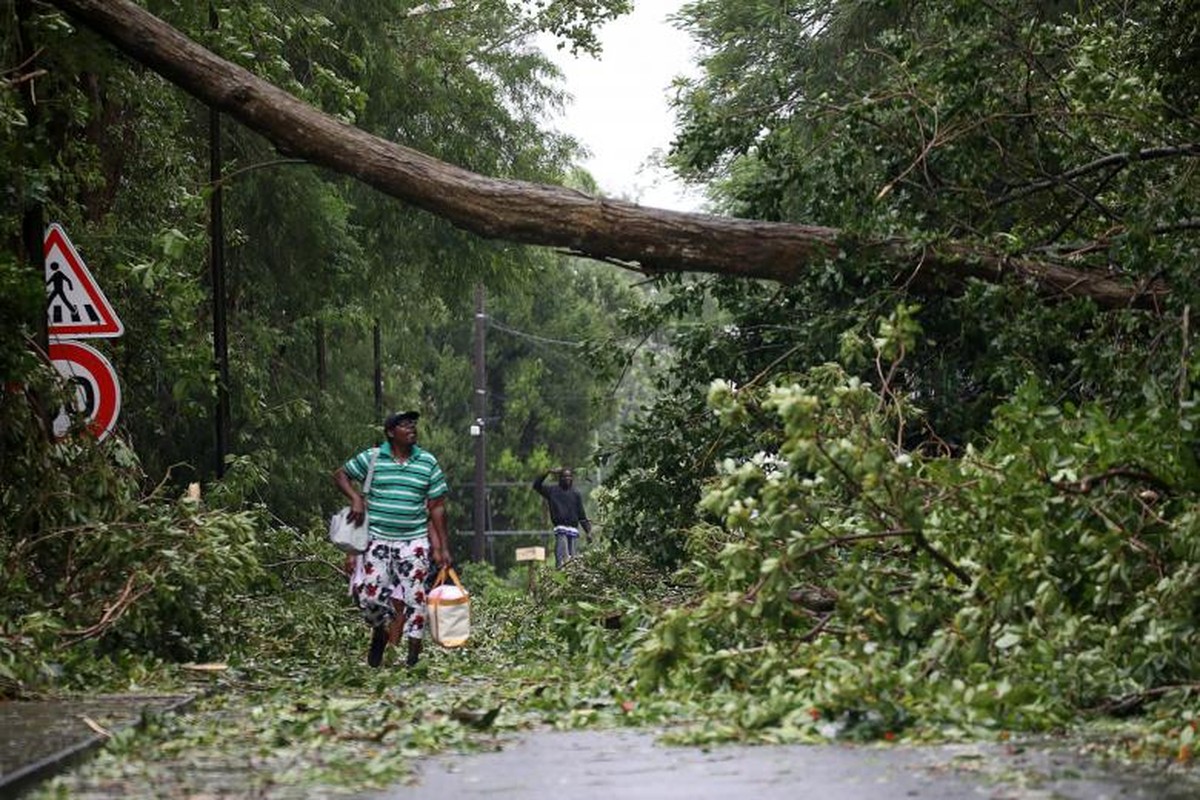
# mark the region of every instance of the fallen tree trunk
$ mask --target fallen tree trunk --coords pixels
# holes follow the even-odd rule
[[[619,262],[645,272],[702,272],[791,283],[809,268],[845,254],[853,258],[869,258],[893,266],[899,281],[931,291],[949,291],[970,277],[992,282],[1024,280],[1049,297],[1088,297],[1104,308],[1157,308],[1169,290],[1160,280],[1140,286],[1061,263],[1009,257],[964,245],[915,246],[902,240],[845,241],[838,229],[812,225],[766,222],[657,209],[617,200],[593,197],[567,188],[492,178],[473,173],[342,123],[206,49],[129,0],[49,0],[138,61],[272,141],[283,152],[345,174],[484,237],[561,248],[588,257]]]

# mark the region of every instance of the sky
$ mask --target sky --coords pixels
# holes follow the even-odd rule
[[[671,81],[676,75],[697,73],[691,63],[693,49],[689,37],[669,24],[666,18],[684,4],[684,0],[634,0],[633,12],[605,25],[600,31],[601,57],[576,56],[546,47],[546,52],[565,73],[564,89],[575,98],[567,103],[565,112],[550,123],[554,127],[577,138],[592,154],[582,165],[594,176],[603,195],[628,199],[644,205],[686,211],[701,211],[702,197],[671,178],[668,172],[651,166],[655,152],[665,153],[673,137],[674,115],[668,104]]]

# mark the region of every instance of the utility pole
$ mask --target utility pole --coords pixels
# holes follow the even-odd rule
[[[373,373],[375,414],[378,422],[384,418],[383,404],[383,379],[382,356],[381,327],[379,318],[375,318],[373,328],[373,357],[374,369]]]
[[[475,562],[484,561],[486,516],[486,453],[485,430],[486,405],[485,336],[485,296],[483,284],[477,284],[475,291],[474,362],[474,402],[475,420],[471,427],[471,434],[475,440],[474,499],[473,517],[474,531],[471,560]]]
[[[315,345],[315,355],[317,375],[317,384],[319,392],[324,392],[327,387],[327,350],[324,320],[317,320],[314,333]]]
[[[36,61],[38,50],[33,38],[35,13],[33,0],[18,0],[15,7],[17,24],[16,33],[18,52],[17,62],[22,66],[17,67],[15,79],[10,86],[19,83],[22,103],[29,129],[35,133],[39,132],[41,114],[34,88],[37,71]],[[30,268],[39,284],[45,285],[45,257],[44,252],[45,230],[45,215],[43,202],[24,196],[23,203],[21,236],[24,254]],[[46,308],[43,304],[37,319],[36,340],[41,352],[48,352],[49,345]],[[44,166],[45,159],[39,149],[39,168]]]
[[[209,107],[210,162],[210,184],[212,192],[210,202],[210,263],[213,312],[214,358],[218,375],[217,386],[216,431],[216,476],[221,479],[225,471],[225,457],[229,450],[230,428],[229,366],[227,328],[225,266],[224,261],[222,183],[223,159],[221,147],[221,134],[220,113],[216,106]],[[216,7],[210,3],[209,8],[210,27],[217,31],[219,23]]]

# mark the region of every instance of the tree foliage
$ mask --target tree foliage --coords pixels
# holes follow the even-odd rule
[[[1164,698],[1168,709],[1187,698],[1198,670],[1189,643],[1197,635],[1191,613],[1197,601],[1195,408],[1154,397],[1141,412],[1113,416],[1097,404],[1052,406],[1032,382],[996,411],[985,445],[952,459],[905,450],[901,428],[914,421],[917,411],[828,365],[768,389],[736,389],[719,380],[711,387],[708,404],[722,426],[737,428],[754,418],[775,434],[773,443],[749,458],[726,458],[701,502],[717,523],[694,526],[688,537],[689,570],[703,593],[700,602],[667,612],[637,653],[644,681],[753,696],[735,727],[809,731],[833,723],[839,735],[875,737],[916,725],[919,731],[1037,729],[1069,724],[1081,711],[1129,713]]]
[[[1087,712],[1150,709],[1181,759],[1190,758],[1195,681],[1196,534],[1195,377],[1191,316],[1197,259],[1193,10],[1188,4],[695,0],[679,16],[703,47],[703,75],[680,84],[681,127],[671,159],[684,175],[713,183],[716,207],[744,220],[651,213],[542,184],[564,182],[574,145],[537,128],[549,66],[516,43],[530,24],[591,43],[579,20],[603,19],[623,3],[556,3],[527,18],[508,2],[439,7],[365,1],[294,12],[276,4],[239,4],[215,31],[192,10],[164,3],[161,12],[223,59],[155,27],[157,38],[106,30],[127,49],[256,127],[225,134],[235,161],[224,181],[237,231],[232,240],[237,459],[215,495],[232,503],[260,502],[290,520],[312,518],[329,466],[379,435],[367,385],[376,328],[385,347],[385,405],[419,405],[433,422],[422,434],[460,486],[469,471],[469,285],[482,278],[490,292],[488,419],[502,477],[522,482],[553,461],[581,459],[615,403],[600,381],[625,364],[608,346],[574,347],[640,333],[654,345],[644,363],[657,394],[608,447],[607,532],[639,552],[612,568],[677,567],[695,592],[663,610],[554,587],[567,610],[551,625],[577,655],[629,667],[605,678],[649,698],[687,698],[724,720],[720,735],[795,738],[1050,729]],[[132,439],[160,468],[200,449],[212,387],[202,273],[204,184],[200,109],[48,13],[36,17],[62,105],[36,118],[10,97],[0,107],[12,192],[2,212],[8,230],[45,194],[80,232],[87,254],[115,256],[111,292],[133,305],[139,328],[157,330],[146,352],[119,342],[116,357],[131,374]],[[87,534],[116,525],[82,501],[81,547],[103,565],[134,559],[157,570],[176,530],[211,527],[218,592],[242,590],[228,560],[262,556],[242,549],[246,520],[154,505],[149,549],[105,549]],[[723,279],[657,281],[654,305],[634,304],[628,285],[564,257],[471,238],[454,227],[641,260],[646,269],[723,265],[732,274],[793,278],[791,285]],[[297,152],[437,211],[445,220],[374,200],[365,188],[292,162]],[[180,639],[150,612],[111,629],[164,647]],[[20,554],[43,523],[14,503],[25,530],[4,540]],[[14,309],[30,309],[12,259],[2,262]],[[115,508],[128,508],[140,476],[111,483]],[[33,372],[6,337],[4,362],[23,381]],[[500,510],[516,520],[538,513],[528,492]],[[542,629],[508,632],[516,642],[545,645]],[[207,621],[188,617],[191,642],[212,634]],[[88,68],[77,85],[54,59]],[[125,591],[85,570],[101,595]],[[63,445],[19,462],[74,454]],[[80,13],[99,14],[93,2],[62,2]],[[38,585],[57,565],[40,555]]]
[[[197,97],[271,139],[281,149],[350,176],[484,237],[561,247],[596,258],[637,262],[646,272],[695,271],[788,281],[848,252],[913,272],[904,280],[940,292],[971,278],[1004,283],[1012,276],[1049,296],[1086,297],[1107,308],[1154,307],[1171,286],[1154,277],[1133,288],[1126,279],[1092,269],[1079,269],[1059,258],[1018,258],[995,249],[953,242],[943,244],[891,237],[861,241],[850,231],[810,224],[764,222],[642,208],[629,202],[592,198],[547,184],[486,177],[320,113],[287,92],[199,45],[177,30],[129,1],[56,0],[57,4],[119,46],[133,58],[164,75]]]
[[[68,439],[54,443],[46,432],[39,406],[50,397],[61,401],[50,369],[43,366],[27,374],[24,390],[12,384],[0,397],[3,437],[0,443],[0,513],[5,521],[0,542],[4,588],[0,598],[5,623],[0,645],[0,695],[9,698],[52,688],[79,690],[104,667],[104,662],[134,653],[142,657],[186,660],[214,658],[232,632],[230,617],[248,594],[265,591],[272,580],[264,567],[263,519],[238,503],[210,506],[161,485],[148,489],[136,454],[118,437],[99,445],[77,425]]]
[[[1068,724],[1087,714],[1147,711],[1175,756],[1190,760],[1197,663],[1172,644],[1194,639],[1196,472],[1191,292],[1185,289],[1152,313],[1130,310],[1105,315],[1087,302],[1038,303],[1020,287],[971,285],[963,295],[912,297],[887,262],[853,258],[854,264],[811,273],[794,289],[717,282],[679,286],[663,317],[715,307],[708,324],[675,332],[676,360],[659,384],[671,390],[630,427],[614,459],[611,506],[635,512],[617,519],[617,533],[694,579],[698,595],[666,613],[636,650],[643,686],[707,693],[730,712],[726,735],[772,738],[1044,729]],[[991,241],[1020,254],[1037,251],[1193,286],[1196,255],[1195,117],[1178,86],[1191,67],[1163,55],[1161,43],[1187,36],[1181,9],[1150,4],[747,2],[700,0],[679,15],[705,48],[703,76],[680,88],[682,124],[671,158],[686,174],[716,182],[716,202],[726,211],[766,219],[803,219],[870,236]]]
[[[232,448],[218,481],[212,425],[217,393],[209,265],[209,111],[153,73],[124,59],[44,4],[20,3],[0,11],[0,147],[4,151],[0,223],[6,247],[0,258],[5,447],[4,522],[6,641],[25,643],[3,651],[7,694],[88,679],[87,660],[98,653],[137,652],[179,659],[213,656],[212,643],[228,637],[226,610],[285,581],[309,580],[329,569],[318,522],[340,502],[328,475],[345,457],[382,437],[374,394],[375,337],[378,332],[383,412],[412,405],[424,411],[423,442],[442,458],[455,490],[450,511],[460,519],[469,513],[472,287],[485,283],[496,314],[517,330],[574,341],[607,334],[606,314],[631,299],[625,281],[572,266],[559,256],[487,243],[279,152],[267,140],[226,120],[221,124]],[[205,5],[150,2],[147,7],[232,60],[342,120],[497,174],[555,181],[571,169],[576,143],[541,127],[540,110],[559,101],[553,66],[524,40],[543,29],[586,51],[595,45],[589,25],[624,9],[622,0],[552,3],[537,12],[508,1],[421,11],[414,2],[355,2],[216,6],[216,26]],[[22,265],[22,225],[33,210],[64,226],[126,325],[124,338],[97,343],[115,365],[124,406],[115,437],[103,444],[49,441],[45,420],[63,399],[33,346],[45,301],[39,266]],[[521,480],[550,457],[582,463],[592,446],[587,431],[609,417],[605,370],[580,358],[561,362],[496,336],[489,343],[495,455]],[[68,652],[66,678],[38,665],[57,646]],[[203,484],[201,505],[176,500],[192,480]],[[549,392],[551,377],[571,384],[571,392]],[[22,35],[37,55],[23,63]],[[60,563],[63,547],[83,560]]]
[[[1162,92],[1167,77],[1147,54],[1146,35],[1161,36],[1170,19],[1153,4],[1073,4],[736,3],[707,0],[687,5],[679,18],[702,45],[703,75],[680,86],[681,124],[671,159],[684,174],[716,182],[715,200],[723,210],[757,218],[819,222],[862,237],[893,236],[933,243],[950,239],[995,243],[1012,253],[1052,252],[1076,262],[1192,285],[1197,252],[1194,120]],[[1181,355],[1189,352],[1191,293],[1186,288],[1153,312],[1101,313],[1089,302],[1040,303],[1023,287],[973,284],[960,294],[919,293],[920,308],[911,312],[922,333],[920,351],[902,361],[890,385],[922,407],[924,429],[909,429],[910,442],[957,451],[983,434],[993,409],[1034,375],[1052,398],[1099,401],[1115,413],[1140,406],[1146,380],[1166,392],[1179,384]],[[799,285],[776,291],[744,284],[688,288],[690,308],[701,307],[701,292],[726,314],[706,335],[684,337],[670,383],[686,388],[645,416],[646,430],[627,439],[627,452],[648,454],[617,463],[617,474],[640,472],[655,482],[684,482],[671,493],[694,500],[713,462],[693,464],[684,456],[695,447],[674,437],[650,438],[698,416],[700,390],[715,376],[740,384],[770,382],[772,372],[797,372],[828,361],[841,361],[855,375],[878,384],[882,378],[870,342],[898,305],[914,295],[891,263],[867,256],[811,270]],[[665,513],[641,529],[678,530],[688,514]]]
[[[549,262],[527,250],[487,244],[280,155],[261,138],[228,123],[224,127],[226,221],[234,449],[273,473],[265,498],[283,518],[294,521],[313,509],[333,460],[378,436],[372,394],[373,330],[378,319],[383,343],[385,405],[442,405],[442,387],[418,377],[447,371],[433,363],[468,358],[470,322],[465,283],[487,281],[497,293],[527,291],[528,281],[512,277]],[[117,59],[96,40],[66,44],[80,33],[43,7],[30,19],[31,37],[41,45],[37,118],[24,119],[18,94],[7,92],[16,122],[5,142],[15,148],[5,167],[15,190],[6,209],[6,228],[15,232],[28,205],[51,200],[50,214],[65,225],[124,319],[129,336],[107,344],[125,389],[123,427],[152,475],[173,467],[177,483],[213,473],[211,411],[216,385],[212,368],[211,303],[207,288],[207,113],[149,72]],[[409,3],[365,2],[298,8],[252,2],[218,10],[215,29],[204,8],[151,7],[214,48],[340,118],[499,174],[547,179],[566,171],[575,143],[539,129],[539,109],[558,100],[549,61],[523,44],[524,37],[543,29],[565,36],[571,47],[591,48],[587,26],[624,8],[621,2],[555,3],[532,15],[501,1],[479,8],[415,9]],[[5,29],[8,61],[16,61],[16,18],[10,14]],[[19,189],[43,173],[53,178],[39,194]],[[429,421],[461,433],[459,417],[439,421],[434,413]],[[53,169],[23,154],[54,152]],[[550,399],[542,411],[566,412]],[[95,186],[84,192],[81,175]]]

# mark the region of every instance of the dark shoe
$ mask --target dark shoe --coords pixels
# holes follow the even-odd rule
[[[367,662],[370,667],[377,668],[381,666],[383,659],[384,652],[388,642],[388,630],[386,626],[381,626],[372,628],[372,636],[367,659]]]
[[[406,657],[406,666],[411,669],[418,663],[421,650],[421,640],[409,639],[408,651]]]

